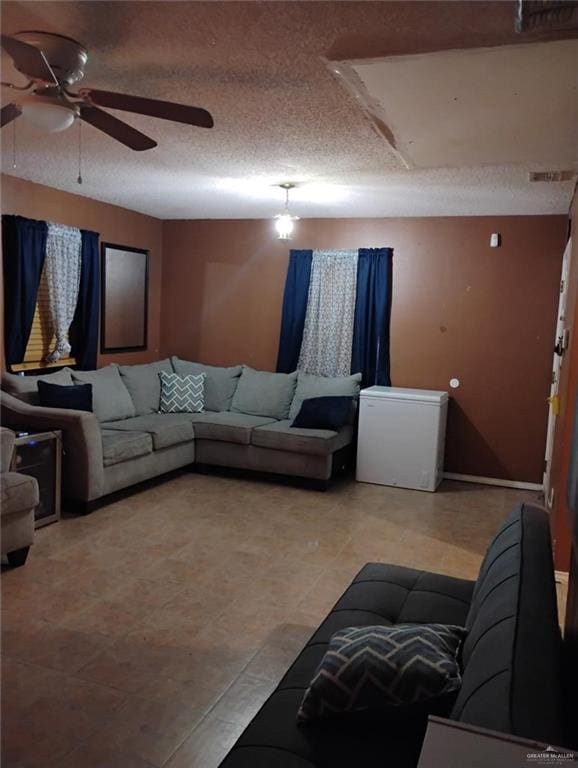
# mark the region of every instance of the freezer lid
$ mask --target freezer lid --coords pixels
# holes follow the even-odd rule
[[[448,393],[443,391],[379,386],[378,385],[361,390],[360,395],[360,399],[385,399],[398,401],[419,402],[440,405],[448,400]]]

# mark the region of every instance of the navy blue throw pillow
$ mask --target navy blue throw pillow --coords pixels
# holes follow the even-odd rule
[[[92,384],[70,385],[57,385],[42,381],[38,381],[38,389],[40,405],[46,407],[87,411],[91,412],[93,408]]]
[[[349,423],[353,405],[353,398],[349,396],[324,396],[305,399],[297,416],[290,426],[308,429],[322,429],[337,430]]]

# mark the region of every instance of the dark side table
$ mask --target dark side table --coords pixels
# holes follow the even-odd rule
[[[37,481],[39,488],[39,504],[35,511],[35,528],[40,527],[59,520],[61,508],[61,474],[62,436],[59,430],[37,433],[29,433],[17,432],[11,470],[34,477]]]
[[[578,754],[568,749],[524,739],[511,735],[473,726],[465,723],[449,720],[435,716],[429,716],[428,726],[417,768],[527,768],[544,766],[575,765],[578,761]]]

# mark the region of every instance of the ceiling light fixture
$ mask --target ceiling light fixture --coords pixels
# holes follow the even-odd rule
[[[59,132],[67,129],[73,124],[77,115],[77,111],[75,105],[59,102],[56,98],[48,97],[36,96],[34,97],[27,97],[20,102],[20,109],[23,117],[36,128],[43,131],[54,132]]]
[[[294,228],[294,222],[300,218],[291,214],[289,210],[289,191],[295,187],[295,184],[291,183],[285,183],[278,185],[278,186],[285,190],[285,207],[283,213],[279,214],[275,216],[275,228],[278,234],[278,240],[287,241],[291,240]]]

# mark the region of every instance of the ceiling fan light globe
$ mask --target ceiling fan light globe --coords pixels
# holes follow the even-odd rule
[[[53,133],[63,131],[70,127],[74,122],[76,114],[73,110],[64,106],[39,101],[23,103],[21,107],[23,118],[34,127],[45,132]]]

